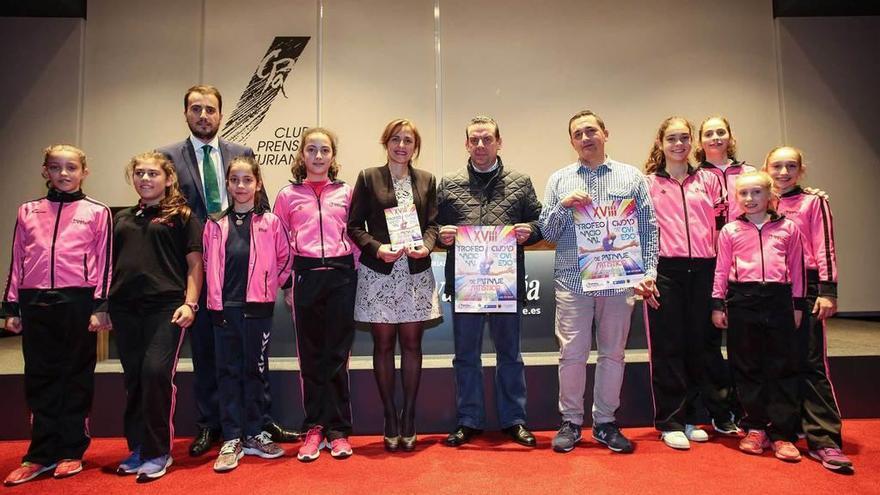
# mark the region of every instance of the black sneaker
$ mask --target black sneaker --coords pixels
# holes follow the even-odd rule
[[[581,425],[576,424],[569,421],[564,421],[561,426],[556,435],[552,441],[552,447],[554,451],[562,453],[568,452],[574,449],[575,445],[581,440]]]
[[[620,453],[632,453],[634,449],[633,445],[621,432],[615,422],[609,422],[608,423],[594,424],[592,430],[592,435],[595,440],[605,445],[612,451]]]
[[[742,431],[735,422],[733,413],[730,413],[729,419],[712,419],[711,423],[715,431],[720,434],[730,436],[741,436]]]

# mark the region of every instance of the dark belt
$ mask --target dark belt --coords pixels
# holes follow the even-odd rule
[[[310,257],[294,256],[293,269],[297,270],[334,269],[343,269],[354,270],[354,258],[352,254],[336,257],[324,257],[320,258]]]

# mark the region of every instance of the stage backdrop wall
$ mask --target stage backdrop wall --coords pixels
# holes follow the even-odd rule
[[[342,178],[351,182],[359,169],[383,163],[378,137],[385,122],[400,115],[414,119],[424,137],[420,166],[440,176],[464,165],[463,126],[473,114],[492,114],[501,125],[505,163],[531,174],[540,197],[551,172],[576,158],[567,141],[566,124],[572,112],[589,107],[604,116],[610,132],[610,156],[641,166],[660,120],[675,113],[698,121],[712,113],[729,115],[739,142],[740,157],[758,165],[768,149],[787,137],[813,157],[809,182],[832,193],[841,261],[841,311],[878,311],[880,307],[870,296],[873,271],[859,268],[872,254],[878,231],[877,216],[860,214],[854,198],[863,197],[878,178],[877,128],[867,124],[878,103],[869,96],[877,81],[877,62],[872,53],[880,23],[876,18],[788,20],[773,23],[770,0],[706,4],[696,0],[645,2],[636,1],[512,0],[506,3],[453,1],[263,0],[244,4],[230,0],[180,2],[169,0],[91,0],[88,21],[0,18],[0,62],[9,69],[0,82],[0,141],[7,153],[0,225],[0,256],[7,260],[16,205],[41,193],[42,181],[37,175],[40,148],[51,142],[75,141],[87,149],[91,171],[86,192],[111,205],[132,204],[136,196],[122,180],[122,167],[133,154],[185,138],[182,91],[198,81],[217,85],[224,93],[225,135],[252,146],[266,165],[267,187],[271,197],[285,183],[302,128],[319,123],[339,131]],[[832,118],[815,118],[814,108],[824,108]]]

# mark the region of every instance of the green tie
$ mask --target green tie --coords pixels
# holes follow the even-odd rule
[[[210,153],[212,148],[209,144],[202,147],[204,154],[203,160],[204,184],[207,210],[208,214],[213,214],[219,212],[222,208],[216,170]]]

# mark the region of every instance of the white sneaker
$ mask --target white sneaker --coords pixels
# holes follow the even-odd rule
[[[709,440],[709,436],[707,432],[699,427],[695,425],[686,425],[685,430],[685,434],[687,438],[691,441],[698,442],[706,442]]]
[[[690,448],[690,444],[688,439],[684,432],[678,431],[663,431],[661,434],[661,438],[666,445],[674,449],[686,450]]]

